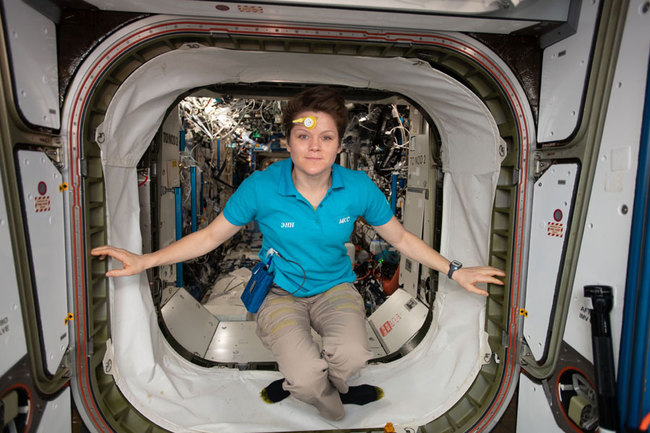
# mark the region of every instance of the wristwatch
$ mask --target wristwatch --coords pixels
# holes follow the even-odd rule
[[[450,278],[451,279],[454,272],[463,267],[462,263],[456,260],[452,260],[454,261],[451,261],[449,266],[449,270],[447,274],[448,278]]]

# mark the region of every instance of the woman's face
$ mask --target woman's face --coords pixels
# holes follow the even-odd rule
[[[294,166],[294,171],[297,176],[305,175],[310,177],[329,176],[332,166],[341,150],[340,139],[335,121],[329,114],[322,112],[307,111],[299,114],[296,118],[288,140],[288,147]],[[309,128],[314,122],[313,127]],[[309,119],[297,121],[301,119]]]

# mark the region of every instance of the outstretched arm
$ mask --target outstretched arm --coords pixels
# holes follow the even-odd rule
[[[239,231],[241,227],[231,224],[221,213],[216,219],[203,229],[186,236],[175,242],[159,250],[152,253],[141,255],[119,248],[108,245],[95,248],[90,251],[92,255],[99,256],[102,260],[106,255],[122,262],[122,269],[111,270],[106,273],[106,277],[117,277],[137,274],[149,268],[181,262],[206,254],[216,248]]]
[[[383,239],[394,247],[402,254],[432,269],[446,274],[449,269],[450,261],[429,246],[423,241],[405,229],[394,216],[390,221],[383,225],[373,227]],[[462,287],[470,292],[486,296],[488,295],[487,291],[481,289],[476,286],[477,283],[490,283],[503,285],[502,281],[495,276],[503,277],[506,274],[501,270],[488,266],[475,267],[461,268],[453,273],[452,278]]]

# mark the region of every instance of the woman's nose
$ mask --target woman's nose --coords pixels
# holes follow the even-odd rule
[[[321,146],[320,140],[316,138],[309,141],[309,149],[312,150],[320,150]]]

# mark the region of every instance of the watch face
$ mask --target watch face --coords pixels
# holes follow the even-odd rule
[[[462,263],[456,260],[454,260],[450,262],[450,265],[449,270],[447,274],[448,277],[451,278],[454,272],[462,267]]]

